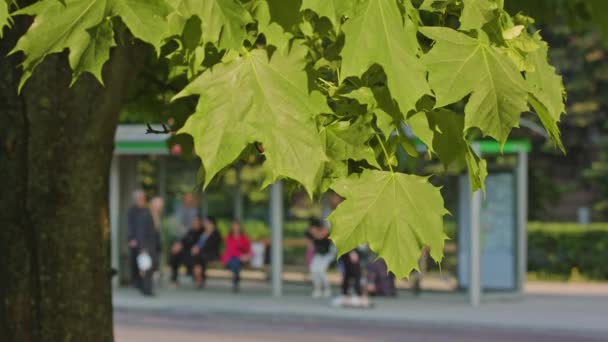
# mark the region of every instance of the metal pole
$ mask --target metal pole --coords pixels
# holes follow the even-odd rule
[[[471,219],[470,242],[470,269],[469,292],[469,298],[470,304],[474,307],[479,306],[481,298],[481,282],[480,278],[481,270],[481,257],[480,234],[480,218],[481,210],[482,194],[480,190],[479,190],[472,194],[471,209]]]
[[[521,150],[518,154],[517,179],[516,177],[517,185],[517,242],[517,263],[518,267],[517,271],[518,281],[518,289],[520,293],[523,293],[523,288],[525,283],[527,267],[527,227],[528,205],[528,157],[527,152]]]
[[[117,276],[113,277],[112,282],[113,286],[119,286],[120,255],[120,243],[119,245],[120,237],[119,231],[120,217],[120,167],[119,163],[120,157],[115,155],[112,160],[110,169],[109,204],[110,223],[111,231],[111,265],[117,272]]]
[[[234,199],[234,211],[233,215],[235,220],[241,221],[243,218],[243,193],[241,183],[241,167],[236,167],[236,172],[237,182],[235,190]]]
[[[481,222],[480,222],[482,198],[482,194],[481,190],[478,190],[472,194],[471,203],[470,232],[470,250],[469,289],[469,301],[472,307],[476,307],[480,305],[481,297],[481,253],[480,238]],[[481,155],[478,144],[474,144],[473,148],[478,155]]]
[[[278,181],[271,185],[270,204],[271,243],[271,263],[272,293],[274,297],[282,297],[282,277],[283,255],[282,227],[283,225],[283,203],[282,182]]]

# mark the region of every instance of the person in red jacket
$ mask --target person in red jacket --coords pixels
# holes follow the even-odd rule
[[[233,221],[231,227],[230,233],[226,236],[224,245],[225,247],[221,259],[225,266],[233,272],[233,292],[239,292],[240,272],[243,263],[248,262],[251,258],[251,254],[250,241],[243,231],[239,222],[237,221]]]

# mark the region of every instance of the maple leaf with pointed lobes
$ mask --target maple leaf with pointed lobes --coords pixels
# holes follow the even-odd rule
[[[96,44],[88,31],[102,22],[107,4],[106,0],[68,0],[66,7],[58,1],[42,1],[14,12],[13,16],[22,15],[35,16],[34,22],[26,33],[20,38],[12,52],[23,51],[26,57],[22,64],[23,72],[19,87],[19,91],[38,65],[49,54],[61,52],[66,49],[70,50],[68,57],[70,65],[73,70],[77,68],[83,71],[95,70],[101,66],[97,65],[83,64],[81,59],[91,44]],[[90,59],[89,62],[104,64],[105,60],[96,59]],[[107,41],[103,45],[108,46]],[[106,39],[107,35],[102,36]]]
[[[389,87],[393,96],[398,103],[402,112],[406,113],[415,108],[416,103],[423,95],[431,93],[426,78],[426,68],[417,57],[418,43],[415,39],[415,34],[409,34],[404,27],[403,18],[395,0],[378,1],[374,0],[363,0],[357,4],[353,10],[353,16],[344,24],[345,44],[342,53],[342,66],[340,76],[341,83],[349,76],[360,76],[376,63],[382,66],[387,76]],[[410,17],[405,17],[406,22],[411,21]]]
[[[10,25],[11,21],[8,4],[5,0],[0,0],[0,39],[2,38],[4,29],[5,27]]]
[[[409,126],[416,137],[426,145],[430,152],[433,152],[433,143],[434,131],[430,128],[426,113],[420,112],[415,114],[408,118],[406,122]]]
[[[351,159],[356,161],[363,160],[367,161],[371,165],[380,168],[373,150],[368,144],[369,140],[373,137],[375,133],[371,125],[371,116],[362,116],[352,123],[343,121],[334,123],[323,128],[320,135],[325,138],[326,146],[326,154],[331,160],[344,161]]]
[[[246,25],[254,21],[250,14],[243,6],[240,1],[234,0],[182,0],[177,8],[180,14],[187,19],[193,16],[197,16],[201,21],[202,43],[209,43],[217,44],[220,49],[228,48],[235,49],[242,47],[243,43],[247,36]]]
[[[110,6],[114,15],[120,16],[122,20],[126,25],[134,36],[152,45],[159,54],[160,48],[169,30],[167,18],[169,11],[169,6],[165,0],[109,0]]]
[[[73,74],[72,85],[82,73],[89,72],[92,74],[103,84],[102,74],[101,74],[103,65],[110,57],[110,49],[115,46],[113,26],[111,20],[104,20],[102,23],[90,30],[93,40],[83,51],[79,51],[80,55],[77,64],[73,66]]]
[[[444,14],[448,5],[452,4],[456,2],[456,0],[424,0],[422,4],[420,6],[420,11],[436,12]]]
[[[461,24],[460,29],[465,30],[480,29],[485,24],[496,18],[499,6],[496,0],[463,0],[463,8],[460,20]]]
[[[487,175],[487,170],[486,161],[478,157],[466,139],[463,132],[464,128],[464,117],[455,112],[445,109],[438,109],[431,112],[427,113],[429,124],[434,132],[432,142],[434,151],[446,168],[450,165],[456,162],[465,162],[467,166],[471,186],[473,193],[480,188],[485,194],[485,179]]]
[[[317,13],[319,17],[325,17],[329,19],[336,29],[340,26],[342,17],[344,16],[348,16],[353,4],[353,0],[303,0],[302,2],[301,11],[309,9]]]
[[[437,27],[421,27],[420,32],[435,41],[435,46],[422,58],[429,70],[429,81],[436,97],[436,109],[458,101],[471,94],[465,107],[465,132],[473,127],[479,128],[483,134],[494,138],[504,145],[513,127],[518,127],[520,114],[527,110],[528,86],[513,61],[497,47],[490,45],[484,32],[479,32],[480,38],[476,39],[465,34],[449,28]]]
[[[566,152],[561,139],[559,129],[557,125],[562,114],[565,113],[565,91],[561,77],[555,73],[555,68],[548,63],[547,57],[548,47],[546,43],[540,42],[542,47],[528,54],[527,59],[528,63],[534,67],[534,71],[530,71],[526,73],[526,81],[529,85],[531,95],[530,102],[550,136],[554,144],[559,147],[562,152]]]
[[[353,176],[336,181],[331,188],[346,200],[329,216],[332,228],[330,237],[336,245],[339,256],[366,242],[373,251],[386,261],[388,268],[399,278],[408,276],[411,271],[418,268],[418,262],[422,248],[426,246],[430,247],[430,254],[436,262],[440,262],[443,256],[443,246],[447,237],[443,231],[443,216],[449,213],[444,207],[440,190],[429,183],[427,178],[418,176],[382,171],[368,171],[363,172],[360,176]]]
[[[263,144],[266,158],[265,165],[270,172],[267,182],[282,178],[290,178],[299,182],[312,194],[316,177],[326,158],[314,118],[318,114],[330,111],[322,97],[308,94],[306,76],[303,70],[306,49],[299,45],[293,47],[289,57],[276,52],[270,61],[265,50],[257,49],[226,64],[217,65],[210,71],[206,71],[178,94],[176,98],[192,95],[200,95],[198,109],[188,120],[180,132],[192,135],[194,139],[196,152],[201,158],[207,174],[205,187],[216,173],[234,161],[248,144],[259,142]]]

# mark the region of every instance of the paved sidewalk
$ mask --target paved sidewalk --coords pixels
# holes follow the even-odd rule
[[[558,282],[536,281],[526,283],[525,288],[526,294],[557,295],[593,296],[604,297],[608,300],[608,282],[596,283],[572,283]]]
[[[245,282],[241,294],[231,294],[226,283],[211,283],[205,290],[200,291],[188,286],[175,290],[160,289],[156,298],[144,298],[132,289],[117,289],[114,293],[114,308],[120,312],[135,312],[139,311],[191,316],[216,314],[222,314],[276,318],[280,317],[342,320],[367,322],[374,321],[389,324],[410,323],[468,328],[476,328],[487,327],[514,330],[575,334],[582,337],[602,338],[608,336],[608,296],[594,294],[588,296],[527,294],[520,298],[501,299],[495,296],[488,296],[479,308],[473,308],[468,305],[464,294],[444,293],[424,293],[419,297],[413,297],[411,293],[403,291],[397,299],[377,299],[373,309],[347,309],[331,307],[327,300],[313,300],[308,295],[308,287],[297,285],[286,285],[286,295],[282,298],[274,298],[270,296],[267,286],[258,282]]]

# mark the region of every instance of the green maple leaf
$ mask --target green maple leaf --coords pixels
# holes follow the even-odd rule
[[[344,16],[348,16],[349,12],[353,5],[353,0],[303,0],[301,8],[301,11],[309,9],[317,13],[319,17],[325,17],[329,19],[336,28],[340,26],[342,17]]]
[[[267,25],[271,22],[271,18],[269,4],[266,0],[253,0],[244,4],[245,9],[246,8],[253,18],[258,24],[258,28]]]
[[[110,0],[113,14],[120,16],[123,21],[135,37],[152,45],[156,50],[158,54],[161,46],[169,31],[169,25],[167,19],[170,9],[168,3],[164,0],[148,0],[144,1],[138,0]]]
[[[461,24],[460,29],[463,30],[480,29],[485,24],[495,18],[499,7],[496,0],[462,0],[464,5],[460,19]]]
[[[19,91],[32,74],[37,65],[49,54],[61,52],[69,48],[69,63],[73,70],[77,67],[82,71],[88,71],[95,70],[99,67],[97,63],[103,64],[104,60],[97,58],[81,61],[82,56],[87,57],[87,52],[90,44],[95,44],[89,30],[101,23],[104,18],[106,7],[106,0],[68,0],[66,6],[57,1],[41,1],[17,11],[12,15],[28,15],[35,16],[34,22],[27,32],[20,39],[12,52],[23,51],[26,57],[22,64],[23,74],[19,86]],[[93,61],[95,65],[82,64]]]
[[[396,124],[393,117],[388,113],[382,109],[378,108],[373,112],[376,118],[376,125],[381,132],[382,132],[385,137],[389,137],[395,129]]]
[[[263,33],[266,39],[267,44],[275,46],[282,53],[287,53],[289,48],[289,43],[294,36],[290,33],[285,31],[282,26],[275,22],[271,22],[271,17],[269,3],[264,0],[254,0],[245,5],[257,23],[259,33]]]
[[[300,23],[300,11],[302,0],[264,0],[267,4],[268,12],[272,22],[276,23],[289,32],[294,32],[294,28]]]
[[[352,124],[347,121],[339,121],[323,128],[320,136],[325,137],[326,147],[326,154],[332,160],[344,161],[351,159],[356,161],[363,160],[367,161],[371,165],[380,168],[373,149],[367,144],[375,133],[371,125],[371,116],[361,116]]]
[[[406,31],[401,13],[397,4],[394,0],[379,1],[375,0],[362,0],[355,8],[353,17],[344,24],[345,44],[342,53],[342,66],[340,76],[340,82],[350,76],[361,76],[371,66],[376,63],[382,66],[388,78],[388,85],[393,96],[398,102],[402,112],[406,113],[415,107],[416,102],[425,94],[430,93],[426,79],[426,69],[417,56],[418,46],[412,27],[410,16],[405,17],[406,24],[410,29]],[[408,21],[411,25],[407,25]]]
[[[436,12],[444,14],[448,5],[449,5],[455,2],[457,0],[424,0],[422,4],[420,6],[420,10],[431,12]]]
[[[325,162],[323,166],[318,175],[316,182],[318,186],[316,192],[318,194],[324,194],[330,189],[332,185],[336,180],[348,177],[348,167],[347,162],[343,161],[332,160]]]
[[[526,73],[526,80],[529,85],[531,94],[530,103],[537,113],[555,145],[559,147],[562,151],[565,151],[557,124],[560,120],[560,116],[565,112],[565,105],[564,101],[565,91],[561,77],[555,73],[555,68],[550,65],[547,60],[547,54],[548,48],[547,44],[543,42],[540,48],[532,52],[528,53],[527,60],[534,68],[533,72],[530,71]]]
[[[4,0],[0,0],[0,39],[1,39],[3,35],[3,31],[5,26],[9,26],[11,22],[11,16],[10,18],[8,3]]]
[[[218,45],[220,49],[228,48],[239,49],[242,45],[247,36],[245,26],[249,23],[253,22],[253,19],[248,11],[243,6],[240,1],[234,0],[183,0],[178,7],[178,11],[187,19],[193,16],[198,16],[201,21],[201,30],[203,43],[211,42]]]
[[[469,147],[465,155],[465,160],[467,164],[469,179],[471,187],[472,193],[481,188],[485,196],[485,180],[488,174],[487,168],[487,164],[486,160],[479,158],[471,148]]]
[[[377,102],[374,94],[369,87],[362,87],[354,90],[346,94],[342,95],[344,97],[356,100],[359,104],[367,106],[368,113],[372,111],[377,107]]]
[[[504,144],[512,128],[518,126],[521,113],[527,110],[528,87],[514,62],[497,47],[490,45],[484,33],[479,31],[480,39],[475,39],[449,28],[431,27],[425,27],[420,29],[423,34],[435,40],[435,44],[429,53],[422,58],[429,70],[429,81],[436,96],[436,107],[442,107],[460,100],[470,93],[471,95],[465,107],[465,131],[473,127],[478,127],[484,135],[492,137]]]
[[[428,121],[434,133],[431,138],[433,149],[442,163],[447,168],[451,164],[459,160],[463,160],[465,154],[469,150],[469,146],[464,137],[463,133],[464,123],[464,119],[463,115],[459,115],[452,111],[445,109],[438,109],[428,113],[425,113],[424,117],[428,117]]]
[[[394,118],[384,110],[378,107],[378,101],[376,100],[374,92],[369,87],[362,87],[340,96],[356,100],[360,105],[365,105],[368,113],[372,113],[376,119],[375,125],[382,133],[385,137],[389,137],[395,128]],[[393,99],[387,99],[391,101]]]
[[[443,216],[448,213],[444,206],[440,190],[429,183],[427,178],[411,175],[381,171],[364,171],[359,177],[354,176],[336,181],[331,188],[346,199],[329,217],[332,229],[330,238],[334,241],[340,256],[363,243],[368,243],[371,249],[386,261],[389,269],[399,278],[409,275],[411,269],[418,269],[418,261],[421,249],[429,245],[431,257],[438,262],[442,259],[444,242],[447,237],[443,231]]]
[[[104,20],[102,23],[90,30],[91,32],[92,40],[83,51],[78,51],[83,53],[77,58],[78,62],[73,68],[74,77],[72,83],[84,72],[89,72],[92,74],[103,84],[101,72],[104,64],[110,57],[110,49],[115,46],[113,26],[111,20]]]
[[[486,161],[478,157],[473,150],[463,134],[464,126],[464,117],[450,110],[444,109],[438,109],[426,114],[430,126],[433,132],[432,140],[433,152],[437,155],[444,166],[446,168],[455,163],[466,163],[472,190],[482,189],[485,193],[485,179],[487,175]]]
[[[434,131],[429,127],[429,123],[426,115],[423,111],[415,114],[407,119],[407,123],[410,127],[415,136],[417,137],[426,145],[430,152],[433,152],[433,143]]]
[[[210,71],[206,71],[176,96],[200,95],[199,105],[196,113],[191,116],[180,132],[187,133],[193,136],[197,154],[201,157],[207,176],[205,186],[224,167],[234,161],[248,144],[255,142],[263,143],[266,159],[265,165],[270,172],[268,182],[280,178],[291,178],[301,183],[311,194],[314,189],[315,179],[326,158],[314,118],[318,113],[330,111],[321,96],[308,95],[306,75],[303,70],[306,49],[301,46],[294,46],[290,55],[286,57],[276,51],[270,62],[266,50],[257,49],[226,64],[217,65]]]
[[[397,127],[404,119],[398,104],[392,97],[387,87],[385,85],[384,87],[376,88],[373,92],[376,102],[373,109],[376,117],[376,125],[387,139]]]

